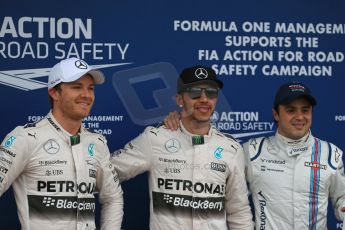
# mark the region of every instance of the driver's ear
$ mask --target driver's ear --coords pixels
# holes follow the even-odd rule
[[[176,103],[181,109],[183,106],[183,99],[181,94],[177,94],[176,97]]]

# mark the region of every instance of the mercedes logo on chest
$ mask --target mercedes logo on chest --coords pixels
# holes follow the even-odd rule
[[[168,152],[174,153],[178,152],[181,146],[180,145],[179,141],[176,139],[172,139],[168,140],[165,144],[165,147]]]
[[[58,143],[53,139],[49,139],[44,145],[44,147],[43,145],[45,151],[50,154],[55,154],[59,151],[60,147]]]

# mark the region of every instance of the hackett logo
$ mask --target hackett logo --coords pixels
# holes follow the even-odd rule
[[[212,162],[211,163],[211,167],[209,167],[213,170],[221,172],[225,172],[226,170],[226,166],[227,165],[218,163]]]

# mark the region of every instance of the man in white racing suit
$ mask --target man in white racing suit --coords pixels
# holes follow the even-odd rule
[[[117,171],[121,181],[132,178],[141,173],[149,170],[149,184],[151,204],[150,209],[150,229],[159,229],[253,229],[252,217],[248,201],[248,194],[244,177],[244,167],[239,164],[243,154],[243,150],[240,144],[230,137],[226,136],[210,126],[210,117],[214,110],[218,96],[218,92],[224,84],[217,79],[214,71],[210,68],[202,66],[194,66],[183,70],[178,80],[176,100],[178,105],[182,107],[180,129],[173,131],[167,129],[163,126],[156,128],[148,126],[142,134],[127,144],[125,148],[114,153],[111,160]]]
[[[315,229],[327,229],[327,214],[328,200],[331,200],[337,218],[343,220],[344,216],[345,196],[345,184],[344,167],[342,159],[342,151],[336,146],[331,143],[321,140],[313,136],[310,130],[312,117],[312,111],[317,102],[309,90],[304,84],[296,82],[290,82],[281,86],[276,95],[273,110],[273,115],[278,125],[276,135],[267,138],[261,137],[252,139],[243,145],[246,155],[247,177],[255,208],[255,215],[256,229],[274,230],[279,229],[288,230]]]
[[[110,155],[105,138],[99,134],[90,132],[82,127],[82,119],[89,114],[94,100],[94,84],[100,84],[104,82],[104,75],[99,71],[93,69],[83,61],[75,58],[70,58],[60,62],[53,67],[49,76],[48,91],[52,104],[52,111],[43,119],[36,123],[17,127],[6,136],[0,147],[0,196],[12,185],[17,205],[19,218],[22,228],[26,230],[43,229],[53,230],[58,229],[96,229],[95,222],[95,193],[99,191],[99,199],[102,206],[101,229],[120,229],[123,215],[123,205],[122,190],[115,170],[109,160]]]

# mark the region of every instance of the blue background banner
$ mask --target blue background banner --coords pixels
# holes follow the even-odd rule
[[[49,68],[62,59],[76,56],[101,69],[106,74],[106,83],[96,88],[96,100],[92,113],[84,121],[84,126],[106,135],[110,150],[114,151],[142,132],[145,126],[158,124],[170,111],[179,110],[175,103],[175,85],[178,74],[183,68],[197,64],[211,66],[225,85],[222,91],[217,109],[212,118],[212,123],[221,130],[232,134],[242,142],[253,136],[274,134],[275,129],[271,109],[276,88],[287,81],[300,81],[308,85],[318,100],[314,113],[312,131],[315,136],[334,143],[344,150],[345,112],[344,100],[345,48],[345,2],[340,0],[320,1],[275,1],[271,0],[259,1],[250,0],[238,1],[160,1],[156,0],[140,1],[42,1],[2,0],[0,10],[0,65],[1,139],[16,126],[34,122],[46,115],[50,108],[46,85]],[[125,203],[123,229],[147,229],[149,221],[149,196],[147,186],[147,175],[143,174],[123,184]],[[19,229],[13,192],[9,191],[0,198],[1,229]],[[333,211],[329,209],[329,229],[341,229],[341,224],[334,219]]]

